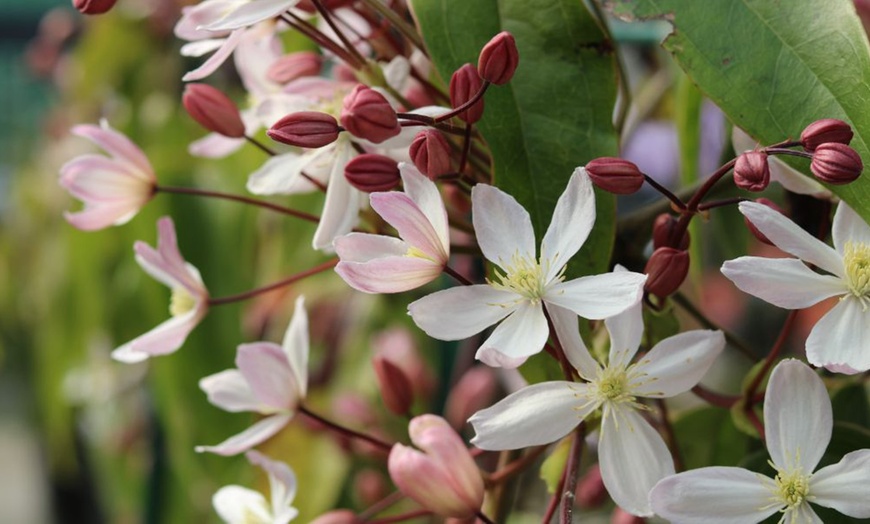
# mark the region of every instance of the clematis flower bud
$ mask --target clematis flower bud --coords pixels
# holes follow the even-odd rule
[[[73,4],[76,9],[83,14],[91,15],[102,14],[113,8],[117,1],[118,0],[73,0]]]
[[[450,147],[445,137],[438,131],[434,129],[427,129],[417,134],[411,143],[409,153],[412,160],[420,172],[434,181],[440,176],[451,172]]]
[[[340,129],[335,118],[328,114],[314,111],[303,111],[290,114],[280,119],[267,131],[267,135],[274,140],[283,143],[300,147],[311,148],[317,148],[325,146],[337,140]]]
[[[382,142],[399,134],[401,130],[396,112],[384,96],[369,87],[359,84],[345,97],[340,118],[341,124],[351,133],[355,136],[377,144]]]
[[[377,154],[362,154],[352,159],[345,167],[345,177],[350,184],[361,191],[370,193],[375,192],[388,191],[398,186],[400,179],[400,174],[397,162],[389,157]]]
[[[644,182],[644,176],[634,163],[620,158],[608,157],[599,157],[586,164],[585,169],[593,183],[598,187],[613,194],[626,195],[638,191]]]
[[[206,129],[230,138],[242,138],[245,134],[245,127],[236,105],[221,91],[207,84],[190,83],[186,86],[182,101],[185,108],[191,117]]]
[[[449,86],[450,101],[453,108],[459,107],[473,98],[476,93],[482,88],[483,84],[482,80],[475,67],[471,64],[465,64],[454,72],[451,78]],[[472,124],[480,120],[482,116],[484,108],[484,102],[482,98],[469,108],[457,115],[461,119],[466,122]]]
[[[829,118],[815,121],[806,127],[801,134],[800,141],[803,147],[806,151],[813,152],[819,146],[825,143],[838,143],[848,145],[854,135],[853,131],[850,125],[841,120]]]
[[[759,230],[756,227],[745,215],[744,217],[744,221],[747,227],[756,238],[763,243],[770,245],[775,245]],[[764,198],[760,198],[756,200],[756,202],[764,205],[782,214],[787,216],[784,210],[771,200]]]
[[[382,354],[376,354],[371,361],[374,368],[380,393],[386,407],[393,413],[397,415],[407,415],[414,400],[412,385],[408,377],[398,365]]]
[[[268,68],[267,73],[268,79],[276,83],[285,84],[301,77],[317,75],[320,71],[322,63],[322,57],[317,53],[310,51],[301,51],[286,55],[276,61]]]
[[[493,84],[501,85],[510,81],[517,69],[519,58],[515,40],[512,34],[506,31],[502,31],[491,39],[483,48],[479,56],[478,69],[480,76]]]
[[[668,247],[660,247],[654,251],[647,263],[644,272],[648,277],[645,286],[646,291],[663,299],[675,292],[681,285],[688,273],[689,265],[689,256],[687,251]]]
[[[576,490],[576,499],[579,506],[588,509],[598,508],[606,501],[608,494],[602,478],[598,464],[594,464],[589,469],[579,480]]]
[[[841,143],[829,142],[820,145],[815,149],[811,163],[810,168],[814,175],[821,180],[828,183],[838,185],[850,183],[859,177],[863,169],[863,163],[859,154],[849,146]]]
[[[339,510],[333,510],[323,514],[311,521],[311,524],[359,524],[364,521],[360,520],[353,511],[345,509],[341,509]]]
[[[497,383],[492,368],[485,366],[475,366],[466,372],[452,388],[446,402],[444,411],[445,417],[456,430],[463,428],[468,418],[478,411],[490,405],[496,390]]]
[[[463,441],[444,418],[428,414],[413,418],[409,425],[409,435],[413,444],[422,451],[398,443],[393,446],[388,459],[388,468],[391,478],[401,492],[427,509],[441,516],[462,518],[474,516],[483,503],[484,485],[480,472]]]
[[[738,156],[734,168],[734,182],[740,188],[749,191],[756,192],[764,190],[769,185],[770,179],[770,169],[768,163],[768,155],[760,151],[747,151]]]
[[[661,213],[655,220],[653,226],[653,245],[654,249],[661,247],[674,247],[683,250],[687,249],[689,244],[690,238],[688,231],[684,231],[679,239],[673,238],[676,233],[676,226],[678,223],[678,218],[667,213]]]

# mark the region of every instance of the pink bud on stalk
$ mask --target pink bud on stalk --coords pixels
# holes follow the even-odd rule
[[[747,227],[756,239],[763,243],[770,245],[775,245],[759,230],[756,227],[745,215],[744,217],[744,221]],[[771,200],[764,198],[758,198],[756,202],[767,206],[783,215],[787,216],[784,210]]]
[[[301,51],[286,55],[277,60],[268,68],[267,75],[268,79],[276,83],[285,84],[302,77],[317,75],[320,71],[322,63],[322,57],[318,54],[312,51]]]
[[[482,80],[475,67],[471,64],[465,64],[454,72],[451,78],[449,86],[449,93],[452,108],[456,108],[471,100],[478,91],[482,88],[483,84]],[[484,100],[481,98],[470,107],[457,115],[461,119],[470,124],[477,122],[482,116],[484,109]]]
[[[647,263],[643,272],[649,276],[644,287],[648,292],[661,298],[665,298],[675,292],[685,279],[689,269],[689,252],[669,247],[660,247],[654,251]]]
[[[770,169],[768,163],[768,155],[760,151],[747,151],[738,156],[734,168],[734,172],[733,176],[735,184],[740,188],[748,191],[757,192],[764,190],[769,185],[770,179]]]
[[[653,245],[654,249],[661,247],[674,247],[683,250],[687,249],[689,244],[690,238],[688,231],[683,231],[679,239],[673,238],[676,234],[676,229],[679,219],[676,217],[667,213],[662,213],[654,220],[653,227]]]
[[[91,15],[102,14],[113,8],[117,1],[118,0],[73,0],[73,4],[76,9],[83,14]]]
[[[850,183],[859,177],[863,169],[863,163],[859,154],[849,146],[841,143],[829,142],[820,145],[815,149],[811,163],[810,168],[814,175],[821,180],[830,184],[839,185]]]
[[[375,154],[363,154],[355,157],[345,166],[345,177],[350,184],[361,191],[369,193],[375,192],[388,191],[397,187],[400,181],[400,173],[396,161],[383,155]]]
[[[398,365],[382,354],[376,354],[371,361],[375,372],[380,393],[386,407],[393,413],[401,416],[409,413],[414,398],[412,385],[408,377]]]
[[[515,40],[512,34],[506,31],[502,31],[491,39],[483,48],[479,56],[478,71],[483,79],[500,86],[510,81],[518,67],[519,57]]]
[[[309,148],[317,148],[325,146],[337,140],[340,130],[338,123],[331,115],[325,113],[313,111],[303,111],[289,114],[278,121],[267,131],[267,135],[275,141],[294,146]]]
[[[493,369],[486,366],[475,366],[466,372],[451,389],[445,405],[444,413],[446,418],[455,429],[459,430],[463,428],[468,418],[475,413],[491,405],[496,390],[497,384]]]
[[[806,151],[813,152],[819,146],[825,143],[833,142],[848,145],[854,135],[851,126],[842,120],[828,118],[815,121],[806,127],[801,134],[800,141],[803,147]]]
[[[359,83],[345,98],[340,118],[341,124],[353,135],[377,144],[382,142],[399,134],[401,130],[396,112],[384,96],[376,91]]]
[[[427,129],[417,134],[410,145],[409,153],[412,160],[420,172],[432,180],[436,180],[440,176],[451,172],[450,147],[445,137],[438,131],[434,129]]]
[[[182,100],[184,106],[191,117],[207,130],[232,138],[241,138],[245,136],[245,127],[236,105],[221,91],[207,84],[190,83],[186,85]]]
[[[598,187],[613,194],[624,195],[631,194],[639,190],[644,182],[644,176],[634,163],[620,158],[610,157],[602,157],[591,160],[585,167],[587,173],[594,184]]]

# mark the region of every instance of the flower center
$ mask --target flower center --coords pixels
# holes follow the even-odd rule
[[[626,369],[606,367],[602,370],[600,374],[592,383],[595,395],[600,402],[606,402],[619,403],[632,402],[636,399],[630,393],[628,373]]]
[[[416,247],[410,246],[404,256],[409,257],[419,258],[432,261],[437,263],[438,261],[435,260],[429,255],[423,251]]]
[[[844,256],[844,266],[851,292],[860,299],[867,297],[870,293],[870,246],[863,243],[850,242],[845,243]]]
[[[500,261],[504,273],[495,270],[494,280],[487,279],[488,283],[495,288],[516,293],[530,300],[534,304],[538,304],[545,294],[548,283],[544,280],[548,270],[548,265],[546,261],[542,264],[534,260],[515,253],[508,264]],[[564,267],[553,281],[563,281]]]
[[[196,300],[184,287],[177,287],[172,290],[172,292],[169,309],[170,312],[173,317],[177,317],[185,314],[194,309],[196,305]]]
[[[776,497],[789,508],[794,508],[801,505],[807,498],[809,494],[810,481],[810,475],[804,475],[799,468],[794,470],[780,470],[774,480],[775,485],[774,492]]]

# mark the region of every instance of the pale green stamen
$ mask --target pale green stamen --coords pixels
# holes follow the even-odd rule
[[[194,309],[196,305],[196,300],[184,287],[177,287],[172,290],[172,292],[169,309],[170,312],[173,317],[177,317],[185,314]]]
[[[538,262],[534,260],[515,253],[512,257],[510,263],[499,261],[505,273],[496,271],[494,280],[486,280],[492,287],[521,295],[534,304],[539,303],[544,296],[548,285],[552,282],[561,282],[564,278],[564,266],[556,277],[549,281],[545,281],[549,268],[549,261]]]
[[[844,252],[844,267],[847,278],[849,288],[852,294],[860,300],[866,310],[870,304],[870,246],[863,243],[850,242],[845,243]]]

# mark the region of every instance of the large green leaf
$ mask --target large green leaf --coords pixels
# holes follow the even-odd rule
[[[665,18],[674,26],[674,32],[662,43],[700,88],[724,110],[734,123],[765,144],[797,136],[808,123],[821,118],[839,118],[851,123],[857,132],[852,144],[866,162],[870,159],[870,112],[866,109],[870,94],[870,52],[865,34],[851,0],[795,0],[787,2],[764,0],[610,0],[610,7],[615,14],[628,18]],[[865,176],[851,184],[830,188],[866,218],[870,220],[870,179]],[[794,163],[806,171],[808,162]]]
[[[617,155],[618,141],[612,122],[616,93],[617,68],[612,49],[595,20],[579,0],[411,0],[414,12],[434,64],[444,79],[448,79],[456,69],[465,63],[476,63],[481,48],[492,36],[505,29],[515,36],[520,56],[520,65],[512,81],[505,86],[493,86],[486,94],[484,116],[478,126],[493,152],[495,184],[515,197],[529,212],[539,238],[549,223],[553,208],[574,169],[595,157]],[[613,238],[613,196],[598,193],[598,226],[570,268],[573,274],[604,270]]]

